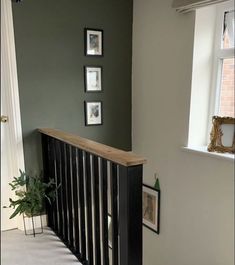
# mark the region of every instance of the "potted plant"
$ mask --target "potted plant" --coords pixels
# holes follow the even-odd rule
[[[14,211],[10,217],[10,220],[18,215],[23,214],[24,228],[26,236],[29,229],[27,226],[28,221],[31,220],[33,234],[35,237],[35,218],[38,217],[40,218],[41,228],[41,234],[43,231],[42,220],[41,216],[44,210],[45,202],[47,200],[50,204],[55,197],[56,186],[54,180],[50,179],[48,183],[44,183],[42,176],[31,176],[20,170],[20,177],[14,177],[13,181],[9,184],[11,187],[12,191],[15,191],[16,199],[9,198],[10,203],[9,207],[14,209]]]

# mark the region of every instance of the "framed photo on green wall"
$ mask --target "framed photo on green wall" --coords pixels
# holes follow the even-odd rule
[[[87,126],[98,125],[102,125],[103,121],[102,112],[102,102],[100,101],[86,101],[84,102],[85,114],[85,125]]]
[[[103,30],[97,29],[95,29],[85,28],[85,55],[88,56],[103,56]]]
[[[85,92],[101,92],[102,90],[102,67],[100,66],[85,66],[84,68]]]

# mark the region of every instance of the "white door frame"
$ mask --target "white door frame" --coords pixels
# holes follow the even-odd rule
[[[17,68],[16,61],[15,44],[13,23],[12,10],[12,4],[11,0],[1,0],[1,48],[1,63],[2,67],[6,67],[6,77],[8,81],[7,94],[8,100],[7,102],[9,111],[8,115],[12,122],[11,131],[13,142],[11,142],[11,147],[15,154],[18,168],[25,170],[24,161],[23,145],[22,134],[21,119],[19,98],[18,83]]]
[[[17,69],[15,47],[14,30],[13,26],[12,5],[12,0],[1,0],[1,89],[4,90],[6,97],[6,105],[7,113],[1,113],[1,115],[6,115],[9,119],[10,149],[10,153],[12,157],[13,164],[8,166],[13,167],[14,174],[19,175],[19,169],[25,171],[22,134],[20,107],[18,85]],[[4,88],[2,85],[4,82]]]

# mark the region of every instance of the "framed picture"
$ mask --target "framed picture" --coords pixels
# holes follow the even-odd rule
[[[143,225],[147,227],[151,230],[158,234],[159,234],[160,230],[160,190],[158,190],[147,185],[143,184]]]
[[[85,81],[85,91],[88,92],[101,92],[102,90],[102,67],[100,66],[86,66],[84,67]]]
[[[86,101],[84,102],[85,108],[85,124],[86,126],[97,125],[101,125],[102,123],[102,102],[100,101]]]
[[[90,56],[103,56],[103,30],[85,28],[85,55]]]
[[[234,154],[235,152],[235,118],[229,117],[225,117],[213,116],[212,119],[212,129],[210,135],[210,143],[208,147],[208,152],[230,153]]]

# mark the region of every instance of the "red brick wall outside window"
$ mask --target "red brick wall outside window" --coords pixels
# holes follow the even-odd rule
[[[226,116],[235,117],[234,106],[235,103],[234,98],[235,97],[234,90],[234,58],[229,58],[231,59],[224,59],[223,63],[222,76],[221,86],[220,101],[219,115],[222,116]]]
[[[235,105],[234,107],[235,102],[234,97],[235,97],[234,88],[234,58],[229,58],[223,60],[222,74],[221,83],[219,111],[219,116],[224,116],[235,117]],[[230,44],[229,39],[227,32],[225,32],[224,37],[223,44],[223,49],[232,48]]]

